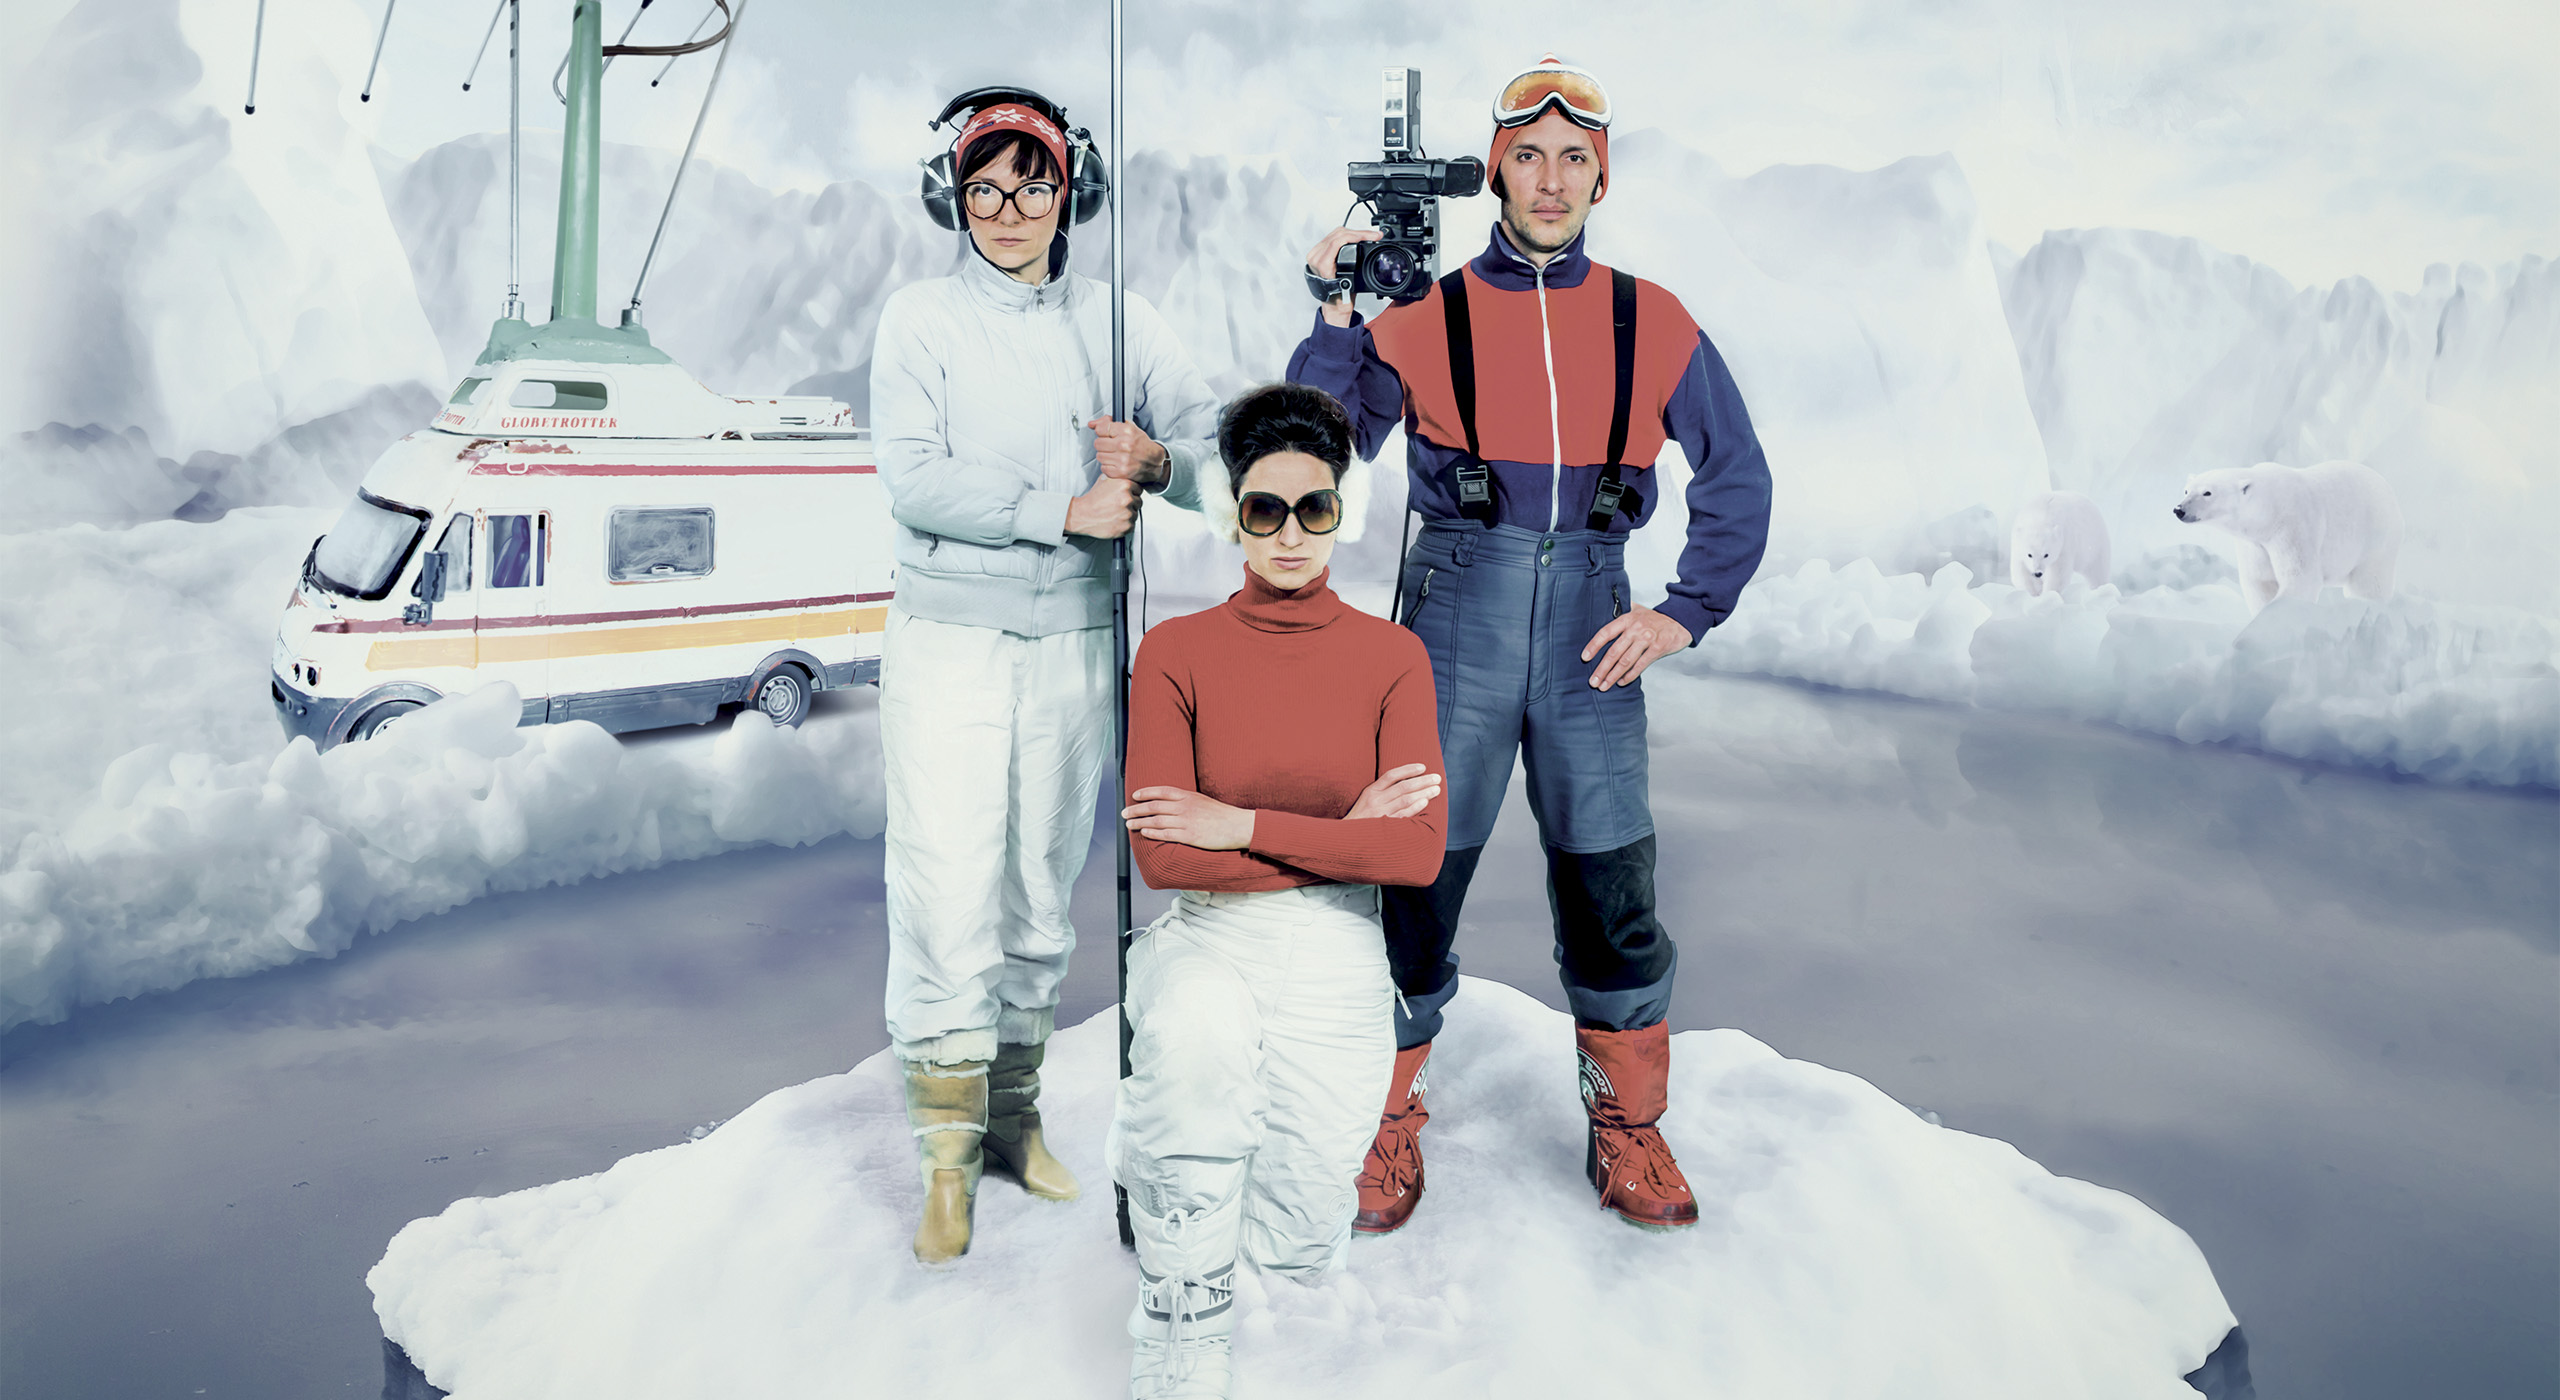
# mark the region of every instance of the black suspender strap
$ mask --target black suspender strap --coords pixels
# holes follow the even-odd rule
[[[1459,515],[1491,526],[1496,518],[1488,468],[1482,460],[1475,414],[1476,385],[1472,333],[1463,266],[1439,279],[1444,312],[1451,381],[1457,410],[1465,436],[1467,460],[1453,467]]]
[[[1636,357],[1637,285],[1632,275],[1620,269],[1611,269],[1615,366],[1614,405],[1605,464],[1586,527],[1593,531],[1605,531],[1619,509],[1625,489],[1621,476],[1623,455],[1629,431]]]

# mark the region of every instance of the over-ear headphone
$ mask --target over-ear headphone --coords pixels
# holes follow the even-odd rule
[[[1065,194],[1068,224],[1083,224],[1103,212],[1111,192],[1107,165],[1087,129],[1068,126],[1063,109],[1035,92],[1015,87],[991,86],[974,89],[954,97],[928,127],[937,130],[958,117],[1007,102],[1023,105],[1054,124],[1063,135],[1070,155]],[[939,156],[920,162],[923,168],[921,198],[936,225],[954,231],[965,229],[966,221],[961,208],[956,149],[948,149]]]

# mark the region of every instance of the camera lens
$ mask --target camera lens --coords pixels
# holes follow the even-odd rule
[[[1410,249],[1397,244],[1383,243],[1374,246],[1367,268],[1369,284],[1379,295],[1398,296],[1404,294],[1416,271],[1416,261]]]

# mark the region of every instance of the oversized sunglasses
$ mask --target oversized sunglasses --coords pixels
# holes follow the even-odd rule
[[[1494,104],[1493,117],[1498,127],[1511,128],[1534,122],[1549,106],[1562,111],[1571,121],[1588,129],[1605,130],[1611,125],[1611,105],[1597,80],[1579,68],[1554,64],[1542,64],[1521,73],[1506,85]]]
[[[963,199],[970,216],[982,220],[995,220],[1005,204],[1011,201],[1026,220],[1037,220],[1047,215],[1055,204],[1058,194],[1058,185],[1044,181],[1027,182],[1011,192],[988,182],[969,182],[963,189]]]
[[[1342,507],[1339,492],[1330,488],[1309,492],[1293,504],[1274,494],[1258,491],[1245,493],[1239,500],[1239,525],[1244,533],[1258,537],[1276,535],[1293,513],[1306,533],[1320,535],[1333,533],[1342,524]]]

